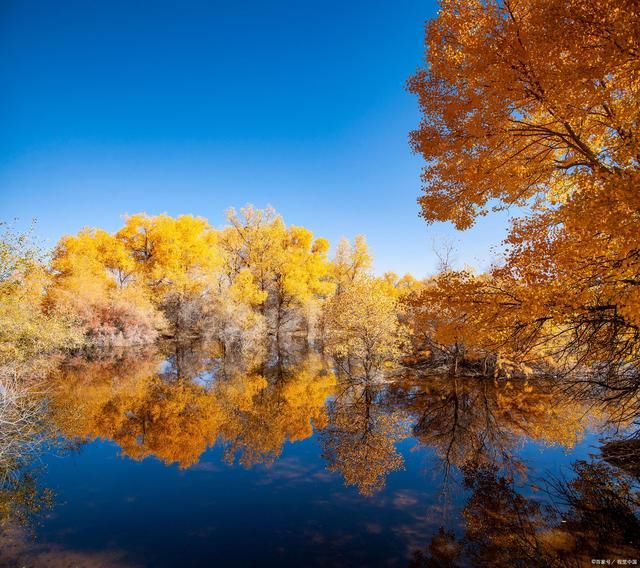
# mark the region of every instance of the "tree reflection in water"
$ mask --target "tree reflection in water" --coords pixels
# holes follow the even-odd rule
[[[362,495],[371,495],[382,488],[389,473],[403,468],[404,461],[396,446],[400,440],[407,437],[409,431],[405,413],[403,409],[389,403],[385,387],[362,374],[357,375],[341,372],[336,395],[329,405],[329,421],[327,427],[321,431],[323,457],[327,462],[328,470],[341,472],[346,485],[355,485]]]
[[[559,445],[570,450],[582,436],[588,424],[594,422],[594,414],[587,414],[587,406],[567,397],[560,398],[552,383],[544,380],[532,381],[504,381],[475,377],[440,376],[420,377],[411,376],[395,381],[389,388],[389,396],[393,403],[409,412],[414,424],[412,434],[421,444],[433,448],[440,459],[446,481],[453,465],[460,469],[470,463],[481,465],[495,465],[522,471],[524,467],[515,455],[515,450],[529,439],[549,445]]]
[[[81,444],[98,439],[114,440],[125,456],[139,461],[151,456],[184,469],[198,463],[203,453],[217,443],[223,450],[223,460],[249,468],[259,464],[271,465],[279,458],[286,443],[310,438],[316,430],[328,471],[338,472],[347,486],[354,486],[365,499],[383,490],[390,475],[406,467],[399,443],[412,437],[417,448],[431,448],[441,472],[442,488],[465,498],[459,513],[460,526],[449,526],[445,518],[438,533],[423,536],[430,544],[413,554],[410,566],[580,566],[594,557],[636,558],[640,534],[638,519],[638,447],[626,404],[624,421],[599,397],[588,398],[585,390],[544,378],[525,380],[498,380],[475,377],[425,376],[397,369],[369,373],[359,372],[357,365],[334,365],[315,351],[300,347],[277,352],[268,359],[239,357],[212,344],[192,343],[77,356],[65,361],[51,376],[53,388],[36,404],[48,416],[32,434],[41,438],[44,431]],[[567,479],[529,480],[529,465],[519,452],[527,440],[571,450],[588,429],[603,428],[612,423],[626,436],[605,440],[599,459],[575,462]],[[24,463],[3,464],[0,511],[5,522],[29,521],[50,498]]]
[[[16,364],[9,364],[0,367],[0,534],[10,523],[28,527],[35,515],[50,508],[53,501],[53,495],[51,491],[38,485],[37,480],[38,468],[37,457],[54,433],[47,418],[46,402],[41,394],[42,386],[36,379],[26,379],[27,370],[21,368]],[[37,374],[40,369],[32,366],[28,369],[29,376]]]
[[[576,476],[570,480],[551,480],[547,487],[553,503],[545,505],[520,493],[511,479],[500,474],[495,466],[467,467],[464,471],[464,485],[472,492],[463,510],[463,535],[459,538],[452,532],[441,529],[424,551],[415,551],[410,568],[457,566],[533,567],[542,566],[562,567],[591,565],[591,559],[637,559],[640,531],[638,509],[640,502],[637,491],[621,476],[609,466],[599,461],[590,462],[578,461],[572,465]]]
[[[225,458],[230,462],[236,460],[248,467],[260,463],[272,463],[280,455],[284,442],[305,439],[313,434],[313,425],[320,429],[327,424],[325,402],[334,389],[334,377],[316,353],[309,353],[288,360],[285,365],[279,357],[272,366],[262,361],[243,361],[229,365],[219,358],[212,346],[172,345],[169,354],[153,350],[106,359],[72,361],[60,371],[51,404],[55,420],[66,437],[83,440],[110,439],[119,445],[124,455],[138,460],[153,455],[167,464],[176,463],[183,468],[194,465],[205,450],[218,442],[225,448]]]
[[[421,442],[435,449],[447,476],[453,466],[462,473],[464,489],[471,492],[462,512],[462,536],[442,527],[424,550],[414,552],[410,567],[461,566],[584,566],[599,558],[637,559],[640,543],[640,502],[637,483],[621,470],[599,460],[573,462],[570,479],[549,478],[540,487],[525,483],[528,465],[514,458],[519,446],[527,439],[571,449],[579,440],[587,427],[621,427],[620,415],[607,413],[607,404],[601,404],[601,399],[590,399],[563,384],[542,378],[534,381],[499,381],[448,377],[434,379],[420,385],[397,383],[393,388],[395,396],[411,409],[415,417],[414,436]],[[603,446],[602,454],[608,461],[635,473],[638,466],[635,442],[626,440],[609,442]],[[531,498],[536,491],[543,494]]]

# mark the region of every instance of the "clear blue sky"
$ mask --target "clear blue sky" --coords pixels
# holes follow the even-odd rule
[[[38,220],[38,232],[47,244],[54,244],[61,235],[90,225],[116,230],[124,213],[191,213],[207,217],[215,225],[222,225],[226,207],[273,204],[289,224],[303,225],[334,242],[341,237],[365,233],[376,258],[376,270],[410,271],[420,277],[435,270],[432,240],[456,239],[460,250],[457,260],[485,268],[491,256],[490,249],[504,237],[506,216],[491,217],[469,232],[458,233],[448,225],[427,226],[418,216],[421,159],[410,152],[406,135],[420,121],[415,99],[403,89],[406,79],[422,61],[424,24],[437,10],[435,2],[424,0],[273,0],[269,1],[109,0],[0,0],[0,219]]]

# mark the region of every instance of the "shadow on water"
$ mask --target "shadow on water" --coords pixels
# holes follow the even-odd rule
[[[221,565],[450,566],[590,566],[593,559],[640,560],[639,493],[640,452],[636,435],[633,393],[625,392],[624,413],[617,413],[602,392],[548,378],[513,380],[429,375],[398,368],[371,374],[329,360],[303,345],[278,350],[265,357],[242,358],[208,343],[166,344],[144,348],[79,354],[60,363],[50,374],[46,392],[36,388],[11,404],[5,392],[0,455],[0,565],[56,566],[209,565],[214,553]],[[110,521],[125,518],[129,506],[113,504],[120,488],[104,487],[107,474],[125,482],[128,500],[149,526],[146,532],[117,531],[97,521],[86,531],[87,515],[104,514]],[[166,530],[159,501],[163,502],[177,529],[172,542],[159,538]],[[255,535],[255,547],[237,548],[241,524]],[[76,467],[96,478],[74,484]],[[94,492],[104,492],[103,509],[93,510]],[[20,416],[26,417],[19,429],[5,426]]]

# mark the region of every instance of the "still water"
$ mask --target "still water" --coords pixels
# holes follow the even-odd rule
[[[50,376],[46,415],[48,437],[16,475],[17,481],[2,502],[18,519],[5,524],[0,541],[0,566],[88,566],[125,567],[250,566],[582,566],[601,559],[632,561],[639,559],[637,478],[626,463],[621,469],[602,459],[601,444],[612,432],[605,413],[589,401],[566,395],[544,380],[513,381],[449,376],[397,369],[366,377],[354,369],[336,367],[318,354],[298,349],[259,360],[220,354],[214,345],[167,346],[79,356],[60,362]]]

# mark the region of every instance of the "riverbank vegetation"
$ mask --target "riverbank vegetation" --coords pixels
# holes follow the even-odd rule
[[[639,94],[640,48],[632,21],[639,19],[636,5],[623,1],[624,9],[610,11],[608,2],[475,2],[443,0],[439,15],[426,26],[426,65],[408,81],[408,89],[417,96],[424,119],[410,137],[414,150],[425,158],[420,212],[428,223],[448,221],[463,231],[489,212],[512,207],[517,212],[506,241],[504,258],[486,273],[453,269],[446,261],[438,274],[420,281],[409,275],[373,275],[371,254],[363,236],[334,245],[301,226],[289,225],[272,209],[229,209],[224,227],[213,227],[202,216],[128,215],[117,232],[92,227],[62,238],[49,256],[40,252],[29,236],[6,231],[0,242],[0,357],[5,367],[27,362],[52,351],[149,344],[162,338],[215,340],[225,353],[258,352],[300,337],[346,367],[355,362],[371,373],[396,363],[506,377],[542,373],[587,378],[591,388],[614,389],[628,417],[637,410],[636,393],[640,384],[640,216]]]
[[[470,496],[464,510],[465,535],[440,531],[427,549],[415,551],[415,567],[468,556],[475,564],[505,566],[515,557],[554,566],[577,564],[608,550],[630,558],[637,534],[640,392],[640,17],[637,3],[576,0],[487,1],[442,0],[440,15],[426,26],[426,63],[407,83],[418,99],[423,120],[410,137],[413,149],[425,159],[420,211],[427,224],[449,221],[462,231],[493,211],[509,209],[515,213],[500,260],[485,272],[455,269],[443,254],[438,272],[424,279],[390,273],[377,276],[364,235],[333,244],[304,227],[288,224],[273,208],[228,210],[224,226],[214,227],[204,217],[137,214],[125,217],[118,231],[89,228],[62,237],[51,252],[37,246],[35,229],[21,234],[5,223],[0,238],[0,524],[19,521],[47,507],[51,497],[30,483],[30,459],[44,443],[59,438],[83,444],[103,438],[115,442],[124,456],[137,460],[153,457],[183,469],[197,465],[204,451],[218,444],[227,463],[273,465],[287,443],[317,435],[326,467],[367,497],[383,489],[388,475],[405,467],[399,444],[409,438],[434,454],[446,485],[456,470]],[[604,435],[598,463],[575,462],[573,478],[554,484],[564,508],[545,513],[528,495],[515,494],[512,481],[528,467],[514,456],[524,440],[570,450],[592,426]]]
[[[62,238],[48,260],[29,247],[29,235],[8,235],[4,242],[6,253],[3,282],[3,351],[7,357],[82,347],[109,347],[148,344],[162,337],[183,340],[205,339],[218,341],[224,350],[263,349],[269,341],[281,342],[286,337],[303,337],[338,354],[360,342],[358,348],[366,358],[385,351],[387,359],[395,356],[402,334],[402,298],[421,285],[409,275],[400,278],[391,273],[377,279],[371,272],[372,259],[364,238],[358,236],[352,244],[345,240],[337,244],[333,258],[329,258],[329,242],[303,227],[289,226],[271,209],[259,210],[247,205],[240,213],[228,211],[228,225],[216,230],[204,218],[136,215],[127,217],[123,228],[112,234],[100,229],[87,229]]]

